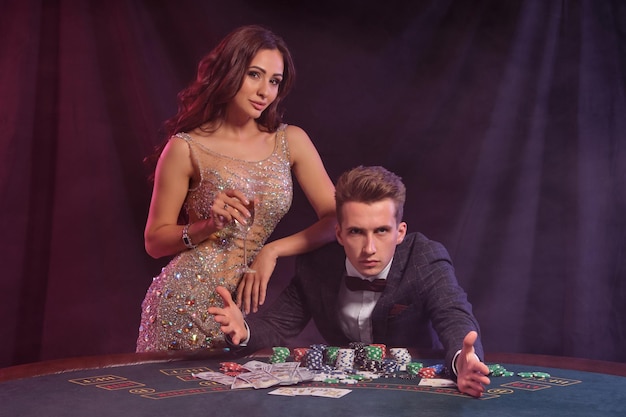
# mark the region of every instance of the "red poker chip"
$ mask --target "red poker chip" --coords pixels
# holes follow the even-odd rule
[[[418,376],[420,376],[422,378],[434,378],[436,375],[436,371],[434,368],[426,367],[427,368],[423,368],[418,371]]]
[[[233,362],[223,362],[219,364],[221,365],[220,369],[221,371],[232,372],[241,372],[246,369],[240,364]]]
[[[294,348],[293,351],[294,361],[299,362],[301,362],[304,358],[309,349],[310,348]]]

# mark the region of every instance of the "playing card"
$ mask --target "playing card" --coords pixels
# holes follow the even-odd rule
[[[453,381],[448,379],[434,378],[425,378],[421,379],[418,385],[420,386],[439,387],[456,387],[456,383]]]
[[[317,388],[310,394],[313,396],[323,397],[330,398],[340,398],[346,395],[352,391],[348,389],[330,388]]]
[[[292,397],[296,395],[293,389],[293,388],[282,387],[280,388],[279,388],[269,392],[268,394],[275,395],[284,396],[288,396]]]

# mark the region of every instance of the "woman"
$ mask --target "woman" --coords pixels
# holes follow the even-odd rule
[[[245,312],[255,311],[264,302],[268,280],[273,272],[278,258],[308,252],[334,239],[335,210],[334,187],[311,140],[301,128],[282,124],[278,106],[293,84],[295,72],[289,51],[281,38],[261,26],[246,26],[233,31],[199,63],[196,81],[179,94],[179,109],[177,115],[166,122],[168,140],[160,153],[155,172],[155,181],[145,232],[145,248],[155,258],[177,254],[153,281],[142,304],[142,315],[136,351],[224,347],[224,337],[207,308],[222,303],[214,290],[219,284],[236,293],[238,302]],[[320,220],[298,233],[264,244],[291,205],[293,173]],[[251,261],[252,272],[244,272],[244,267]]]

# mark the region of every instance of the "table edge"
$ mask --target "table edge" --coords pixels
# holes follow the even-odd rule
[[[0,368],[0,382],[90,369],[98,369],[158,362],[164,363],[188,360],[219,359],[235,359],[242,356],[234,352],[223,349],[179,352],[125,353],[51,360]],[[614,362],[582,358],[520,353],[504,353],[492,352],[485,355],[485,363],[503,363],[574,370],[621,376],[626,377],[626,363]],[[443,351],[420,351],[410,350],[414,359],[439,359],[443,357]],[[271,354],[271,350],[263,350],[245,357],[252,358],[268,358]]]

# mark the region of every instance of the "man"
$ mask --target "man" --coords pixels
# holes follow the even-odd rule
[[[267,347],[284,345],[284,341],[298,335],[312,317],[325,342],[343,347],[352,341],[386,344],[391,347],[432,347],[432,328],[444,347],[447,366],[453,371],[460,391],[476,397],[480,397],[489,381],[487,366],[478,358],[484,353],[478,336],[479,327],[465,293],[458,283],[447,251],[441,244],[430,240],[420,233],[407,234],[407,224],[402,221],[406,190],[400,178],[382,167],[360,167],[342,174],[336,185],[337,224],[336,231],[337,242],[297,258],[295,276],[273,305],[260,315],[248,317],[247,323],[226,289],[219,287],[218,292],[224,300],[224,308],[209,308],[223,330],[235,345],[245,345],[252,351]],[[375,288],[364,288],[362,284],[373,284]]]

